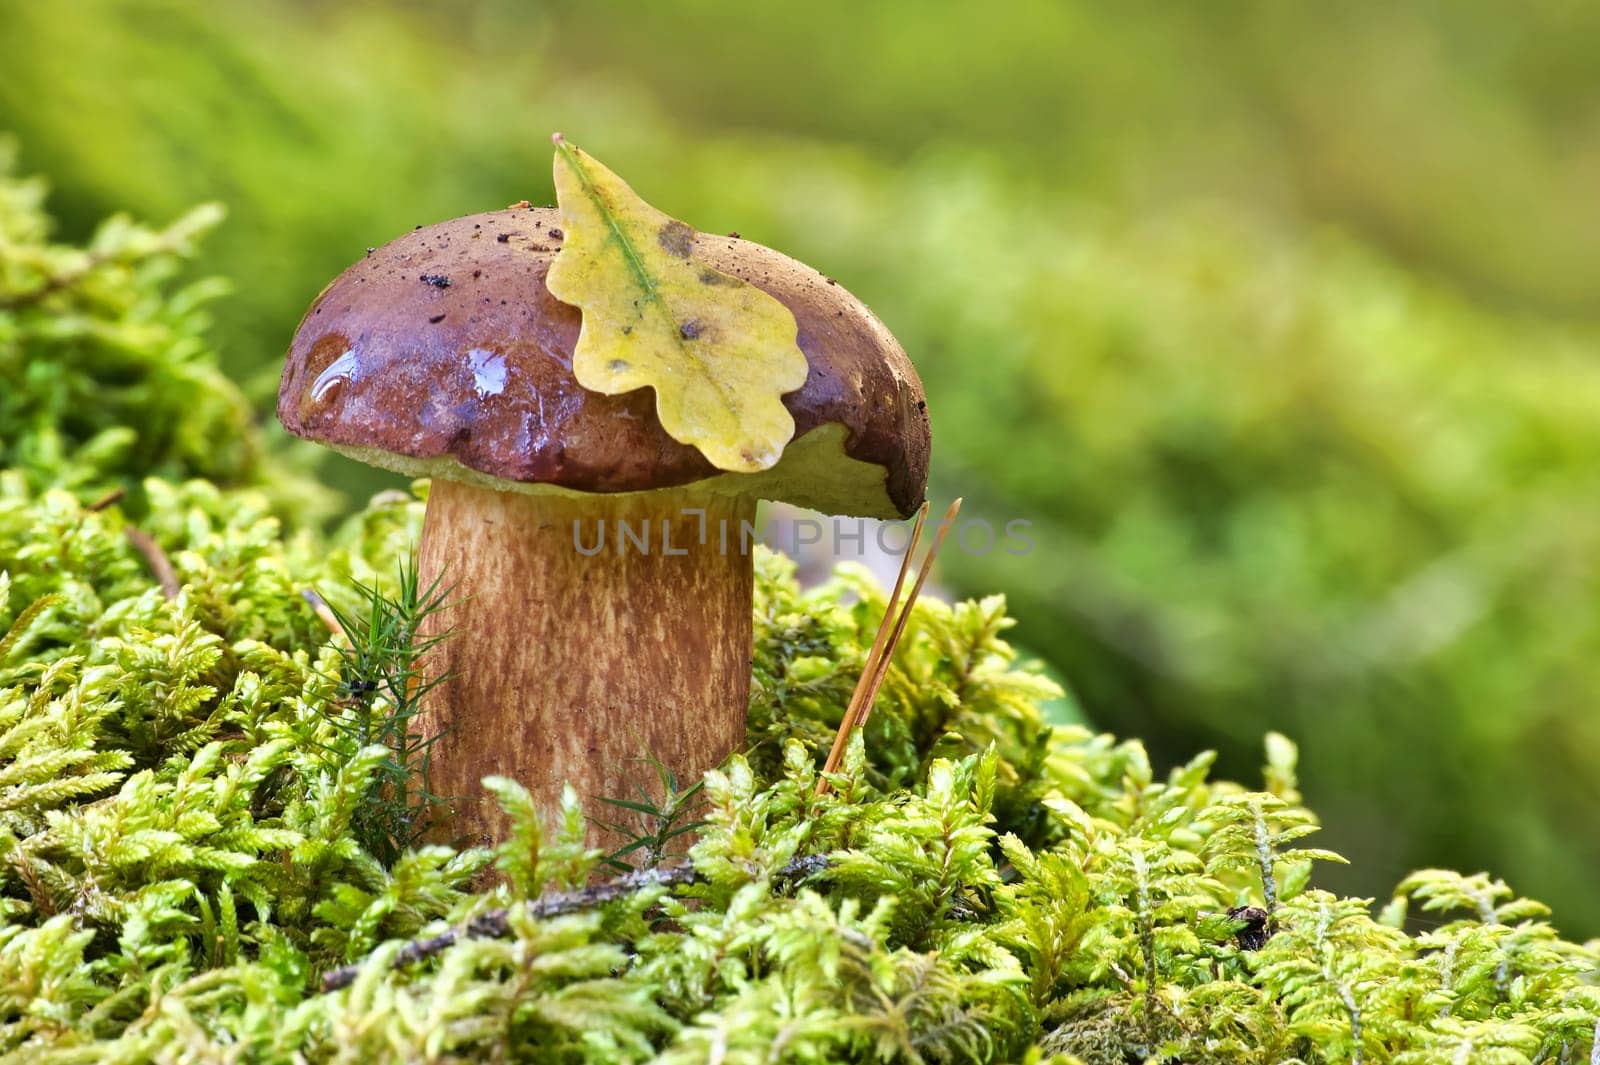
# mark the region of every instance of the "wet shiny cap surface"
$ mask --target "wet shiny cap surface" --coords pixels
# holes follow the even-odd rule
[[[749,476],[750,493],[826,510],[908,515],[923,499],[931,439],[922,385],[904,351],[868,308],[842,287],[779,252],[736,238],[698,234],[694,252],[712,265],[776,296],[795,316],[810,371],[804,386],[783,399],[797,426],[779,476],[726,474],[712,467],[697,451],[670,438],[657,422],[651,389],[610,397],[582,389],[572,375],[571,356],[580,328],[580,312],[550,296],[543,278],[563,242],[558,213],[552,208],[513,208],[422,227],[370,253],[334,280],[315,300],[294,336],[280,385],[277,415],[290,432],[402,472],[600,493],[643,491],[715,480],[720,489],[739,490],[738,478]],[[861,463],[882,469],[881,501],[864,506],[860,490],[829,491],[828,447],[795,447],[808,434],[826,427],[841,443],[839,481],[860,480]]]

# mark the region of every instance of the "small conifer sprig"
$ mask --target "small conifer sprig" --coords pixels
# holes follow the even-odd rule
[[[367,801],[356,814],[356,834],[363,847],[389,867],[422,838],[436,810],[450,800],[434,793],[429,785],[431,748],[439,736],[419,733],[416,722],[427,694],[447,676],[424,671],[422,664],[429,651],[449,637],[449,632],[421,633],[424,620],[445,606],[450,596],[441,576],[426,587],[421,586],[414,557],[398,563],[393,593],[358,581],[352,583],[360,607],[346,611],[318,596],[307,601],[327,611],[337,631],[335,644],[340,656],[338,691],[329,711],[329,719],[357,748],[380,747],[388,752],[375,771]]]

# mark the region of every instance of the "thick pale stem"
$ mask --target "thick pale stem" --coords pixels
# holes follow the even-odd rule
[[[521,781],[532,793],[552,826],[564,782],[573,785],[591,815],[615,822],[627,813],[599,802],[600,796],[638,800],[637,783],[660,797],[647,755],[661,760],[687,786],[743,744],[750,678],[753,562],[740,528],[754,518],[754,501],[681,490],[580,498],[503,492],[436,479],[431,487],[419,555],[422,585],[441,576],[452,606],[428,619],[429,631],[452,633],[429,657],[428,674],[446,677],[427,697],[422,729],[438,737],[432,748],[431,784],[436,793],[455,797],[453,818],[436,832],[439,837],[485,843],[503,838],[504,820],[480,787],[482,777],[499,774]],[[590,826],[590,845],[615,845],[619,840]]]

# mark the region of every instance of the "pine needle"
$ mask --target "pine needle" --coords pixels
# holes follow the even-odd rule
[[[886,676],[895,649],[899,643],[912,613],[913,608],[930,573],[935,560],[962,504],[962,499],[957,498],[950,506],[935,536],[934,541],[923,561],[904,608],[900,614],[886,650],[877,663],[876,673],[864,697],[860,702],[856,727],[863,727],[870,716],[874,702]]]
[[[902,608],[900,594],[914,552],[919,542],[928,507],[925,502],[919,511],[894,585],[878,630],[818,781],[816,794],[825,794],[831,789],[826,775],[836,772],[847,747],[850,732],[865,725],[894,654],[942,544],[960,509],[963,500],[957,498],[947,510],[930,548],[918,568],[917,576]]]
[[[862,679],[853,691],[834,741],[824,765],[824,773],[834,771],[842,758],[858,709],[859,700],[864,692],[864,682],[873,672],[872,666],[880,654],[892,628],[892,621],[912,556],[919,542],[929,505],[924,501],[914,520],[906,550],[876,635],[863,664]],[[818,794],[826,793],[826,781],[819,781]]]

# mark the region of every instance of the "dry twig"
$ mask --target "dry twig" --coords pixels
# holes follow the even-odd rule
[[[136,527],[129,525],[124,528],[125,539],[143,556],[167,600],[176,599],[181,591],[181,585],[176,571],[169,557],[154,538]]]
[[[529,915],[536,919],[552,918],[596,908],[651,887],[682,887],[699,882],[704,878],[690,865],[686,863],[669,867],[637,870],[578,890],[546,894],[526,904]],[[478,915],[459,928],[407,943],[394,957],[393,967],[398,968],[432,957],[465,939],[505,937],[511,933],[510,912],[504,909],[496,909]],[[774,874],[775,881],[792,883],[813,876],[827,867],[827,859],[820,856],[794,858]],[[341,989],[353,983],[363,967],[361,962],[325,971],[320,984],[324,993]]]
[[[100,512],[121,501],[126,495],[126,488],[119,487],[112,490],[93,502],[88,504],[85,509],[90,512]]]

